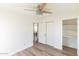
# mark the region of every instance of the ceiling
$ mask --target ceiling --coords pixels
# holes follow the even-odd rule
[[[4,11],[2,12],[9,12],[7,11],[11,12],[9,11],[16,13],[21,13],[26,14],[24,13],[28,14],[31,13],[31,14],[35,12],[29,12],[24,10],[24,9],[33,7],[34,5],[34,7],[38,5],[37,4],[33,4],[32,2],[32,4],[28,3],[24,4],[26,3],[17,3],[15,4],[0,4],[0,12]]]
[[[35,14],[35,12],[30,12],[23,9],[29,8],[33,8],[37,7],[38,3],[17,3],[13,4],[9,3],[11,4],[7,4],[3,3],[5,4],[0,4],[0,11],[8,11],[20,13],[22,13],[26,14],[24,13],[29,14]],[[63,13],[64,12],[65,14],[66,11],[71,12],[79,12],[79,4],[77,3],[49,3],[46,5],[46,9],[47,8],[54,13],[59,12],[57,13],[62,12]]]

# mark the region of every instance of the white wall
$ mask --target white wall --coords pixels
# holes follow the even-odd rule
[[[34,21],[32,20],[36,19],[31,15],[25,14],[16,13],[15,11],[15,13],[13,12],[7,11],[3,12],[5,11],[0,11],[0,53],[5,53],[3,54],[7,53],[11,54],[15,53],[20,50],[30,47],[33,45],[33,23]]]

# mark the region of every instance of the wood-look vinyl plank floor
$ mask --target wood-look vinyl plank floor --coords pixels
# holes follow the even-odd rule
[[[77,56],[77,49],[72,48],[65,46],[63,46],[63,51],[71,55]]]
[[[75,51],[72,55],[72,52],[69,52],[68,50],[68,52],[65,50],[62,51],[48,45],[37,43],[35,45],[29,48],[15,54],[14,56],[77,56],[75,53],[74,55]],[[69,49],[73,51],[75,50]],[[68,48],[67,47],[67,49],[68,49]]]

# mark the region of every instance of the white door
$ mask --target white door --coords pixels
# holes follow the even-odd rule
[[[46,23],[47,25],[47,44],[53,46],[55,42],[54,41],[54,26],[53,22]]]
[[[38,35],[39,39],[39,42],[45,44],[46,44],[46,23],[39,23],[39,37]]]

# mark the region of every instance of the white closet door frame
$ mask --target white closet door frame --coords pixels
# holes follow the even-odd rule
[[[55,42],[52,40],[51,42],[52,42],[52,44],[47,42],[49,40],[47,35],[47,24],[53,23],[53,22],[42,22],[42,23],[39,23],[39,42],[44,44],[48,44],[48,45],[54,46],[52,45]],[[54,29],[53,25],[52,26],[53,29]],[[51,32],[52,34],[55,34]],[[53,39],[52,37],[51,39]],[[43,26],[45,26],[43,27]],[[54,31],[53,32],[54,32]],[[49,35],[49,34],[48,34]],[[50,36],[49,36],[50,37]]]
[[[47,22],[46,25],[46,32],[47,30],[46,34],[47,32],[46,39],[46,43],[51,46],[53,46],[55,42],[54,41],[54,23],[52,22]]]
[[[39,22],[39,43],[47,44],[46,43],[46,23],[45,22],[41,22],[40,24]]]
[[[63,30],[64,32],[63,27],[64,29],[63,25],[63,21],[67,20],[65,21],[70,20],[72,20],[73,19],[77,21],[77,42],[78,40],[78,19],[76,18],[66,18],[68,19],[63,19],[62,21],[62,49],[63,47],[64,42],[63,44],[64,39],[63,38],[64,38],[63,35],[64,37]],[[78,53],[78,41],[77,43],[77,55]]]

